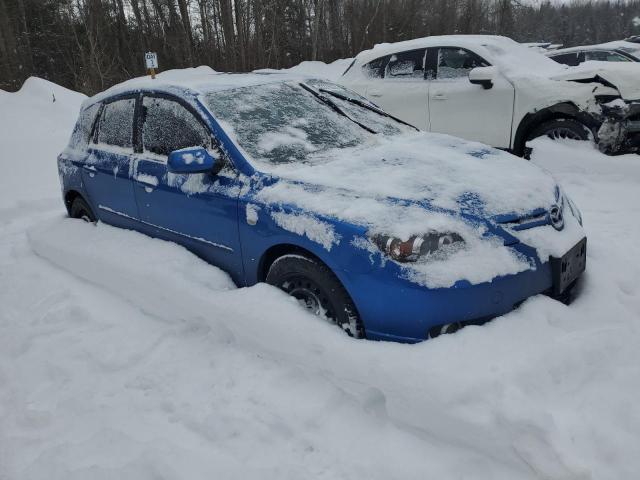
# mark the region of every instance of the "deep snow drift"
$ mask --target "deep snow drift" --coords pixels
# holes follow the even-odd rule
[[[222,271],[205,264],[176,245],[102,225],[96,227],[64,218],[54,159],[65,144],[82,96],[33,78],[18,94],[0,93],[0,143],[3,147],[0,219],[0,479],[94,479],[327,478],[610,479],[635,478],[640,470],[640,263],[638,252],[640,167],[639,156],[606,157],[583,145],[536,142],[533,161],[553,172],[582,211],[589,240],[588,267],[576,301],[568,307],[542,296],[530,299],[517,310],[482,327],[473,327],[414,346],[354,340],[303,310],[283,293],[264,285],[236,290]]]

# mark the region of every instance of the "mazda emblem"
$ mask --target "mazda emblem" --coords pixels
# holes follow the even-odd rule
[[[556,204],[551,207],[549,211],[549,216],[551,224],[556,230],[561,230],[564,226],[564,220],[563,211],[562,207]]]

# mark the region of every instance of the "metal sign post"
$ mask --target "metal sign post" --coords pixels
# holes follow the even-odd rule
[[[146,67],[150,74],[152,79],[155,79],[155,71],[158,67],[158,63],[157,54],[154,52],[149,52],[145,53],[145,61]]]

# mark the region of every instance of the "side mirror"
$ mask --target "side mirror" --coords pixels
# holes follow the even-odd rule
[[[469,72],[469,79],[470,83],[480,85],[485,89],[489,89],[493,87],[493,82],[497,74],[496,67],[490,66],[488,67],[477,67],[473,69]]]
[[[212,171],[216,165],[217,159],[210,154],[207,150],[202,147],[189,147],[171,152],[168,157],[167,167],[169,172],[176,173],[184,173],[188,174],[195,173],[200,173]]]

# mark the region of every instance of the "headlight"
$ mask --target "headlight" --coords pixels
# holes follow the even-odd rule
[[[374,235],[371,239],[378,248],[394,260],[401,262],[412,262],[416,261],[421,257],[429,256],[439,252],[444,252],[460,246],[464,244],[464,240],[458,233],[431,233],[423,235],[410,237],[407,242],[395,237],[384,235]]]

